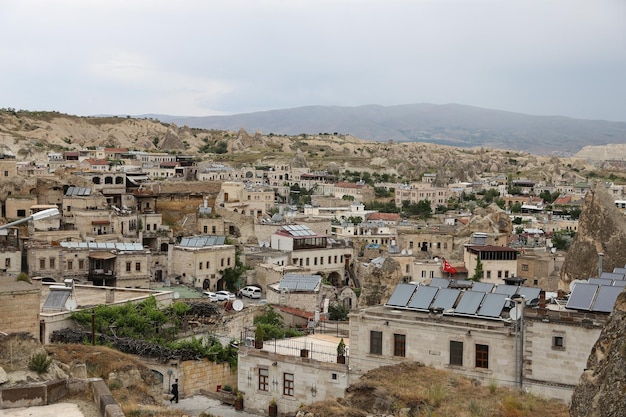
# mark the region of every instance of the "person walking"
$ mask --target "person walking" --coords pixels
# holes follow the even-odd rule
[[[180,402],[179,401],[178,381],[178,378],[176,378],[174,383],[173,383],[171,388],[171,392],[173,395],[174,396],[170,399],[170,403],[175,400],[176,403]]]

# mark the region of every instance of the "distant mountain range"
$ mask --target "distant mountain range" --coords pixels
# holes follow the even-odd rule
[[[587,120],[556,116],[538,116],[452,104],[443,105],[423,104],[392,106],[369,105],[356,107],[324,106],[311,106],[225,116],[185,117],[162,115],[142,115],[136,117],[149,117],[168,123],[198,128],[236,131],[243,128],[250,133],[259,131],[264,134],[287,135],[330,133],[348,134],[364,140],[404,142],[409,141],[433,143],[461,147],[486,147],[525,151],[535,154],[570,156],[586,146],[626,143],[626,123],[595,120]]]

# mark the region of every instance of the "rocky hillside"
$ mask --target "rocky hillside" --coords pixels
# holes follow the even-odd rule
[[[297,135],[301,133],[332,132],[341,132],[369,140],[384,141],[392,140],[406,142],[416,141],[463,147],[485,147],[526,151],[538,154],[567,156],[576,152],[586,145],[600,145],[626,142],[626,123],[577,119],[554,116],[538,116],[453,104],[437,105],[425,103],[391,106],[370,105],[353,107],[341,106],[310,106],[225,116],[194,117],[154,116],[160,120],[202,128],[237,130],[241,128],[254,131],[259,130],[276,134]]]
[[[595,345],[588,359],[586,368],[572,396],[570,411],[570,417],[614,417],[626,415],[626,374],[626,318],[626,293],[622,292],[616,301],[615,308]]]
[[[626,253],[624,249],[626,245],[626,224],[624,220],[624,216],[615,206],[612,198],[605,187],[597,182],[586,195],[579,220],[578,231],[566,255],[561,280],[562,284],[566,285],[575,279],[586,279],[598,276],[599,254],[603,252],[603,270],[610,272],[616,267],[623,267],[626,263]]]
[[[516,176],[552,182],[561,181],[574,182],[584,180],[586,175],[598,168],[582,159],[567,159],[535,155],[519,151],[510,151],[485,148],[459,148],[415,142],[369,142],[348,135],[330,134],[288,136],[252,134],[243,130],[235,131],[202,130],[162,123],[151,119],[78,117],[51,112],[16,112],[0,111],[0,152],[11,152],[20,160],[46,160],[49,151],[60,152],[94,146],[121,147],[131,150],[160,151],[197,155],[199,159],[227,163],[236,166],[243,164],[261,164],[285,162],[318,170],[334,171],[341,169],[397,174],[406,180],[417,179],[425,172],[437,173],[441,182],[456,180],[469,181],[481,174],[509,172]],[[227,153],[213,153],[222,146]]]

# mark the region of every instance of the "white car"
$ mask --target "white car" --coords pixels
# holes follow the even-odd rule
[[[215,293],[218,301],[224,301],[233,300],[236,298],[235,295],[227,291],[223,290],[219,291],[218,291]]]
[[[208,291],[204,291],[203,293],[203,297],[206,298],[207,298],[212,302],[217,302],[218,300],[217,294],[213,292]]]
[[[246,286],[240,290],[241,295],[250,298],[256,299],[261,298],[261,293],[262,293],[261,289],[255,286]]]

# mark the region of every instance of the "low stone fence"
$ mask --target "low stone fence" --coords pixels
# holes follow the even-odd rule
[[[107,385],[103,380],[99,379],[82,379],[62,380],[62,379],[30,384],[22,386],[10,387],[0,389],[0,409],[27,407],[34,407],[48,405],[59,402],[69,394],[87,390],[90,382],[94,401],[99,410],[102,417],[124,417],[124,413],[113,397]]]

